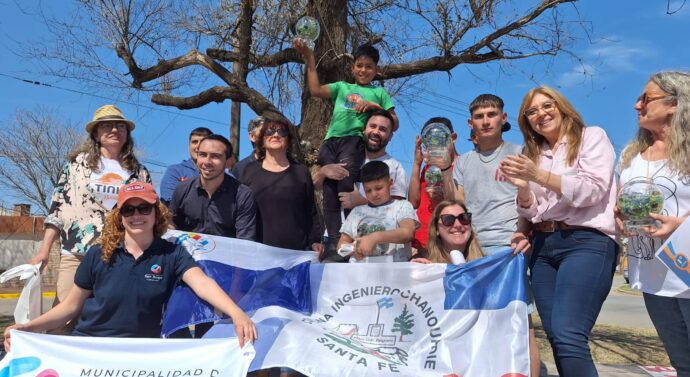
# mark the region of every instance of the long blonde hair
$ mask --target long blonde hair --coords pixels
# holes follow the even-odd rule
[[[571,166],[575,163],[580,147],[583,133],[585,126],[581,116],[567,99],[559,92],[554,89],[547,86],[541,86],[532,89],[526,94],[520,107],[518,121],[520,129],[523,134],[525,143],[524,154],[538,165],[541,152],[541,144],[547,141],[543,136],[534,131],[531,126],[525,112],[531,105],[533,99],[538,93],[548,97],[554,101],[556,107],[559,111],[562,119],[559,137],[560,141],[563,136],[567,136],[568,146],[566,161],[567,165]]]
[[[435,263],[452,263],[449,252],[445,250],[438,230],[438,224],[442,210],[447,207],[455,205],[460,206],[466,212],[468,212],[467,207],[461,201],[455,200],[445,200],[437,205],[429,221],[428,230],[427,253],[427,259]],[[470,237],[465,245],[465,249],[461,251],[467,261],[475,260],[484,256],[473,229],[470,225]]]
[[[668,157],[667,168],[684,179],[690,179],[690,73],[677,71],[666,71],[653,74],[649,80],[659,86],[668,96],[664,101],[668,104],[677,104],[676,112],[669,118],[670,132],[668,143]],[[624,149],[620,161],[620,167],[625,168],[629,167],[634,156],[638,155],[649,147],[653,141],[651,132],[639,127],[635,137]]]
[[[100,236],[94,243],[101,245],[102,251],[102,256],[101,258],[104,262],[109,263],[116,249],[121,246],[124,239],[125,230],[122,221],[122,216],[120,212],[120,208],[118,206],[108,213],[103,230]],[[160,238],[166,231],[170,221],[170,213],[165,205],[158,201],[154,206],[156,215],[155,224],[153,230],[154,234],[154,238]]]

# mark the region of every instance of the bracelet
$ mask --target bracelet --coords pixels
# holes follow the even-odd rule
[[[452,163],[446,168],[440,170],[443,172],[444,172],[448,170],[452,167]]]

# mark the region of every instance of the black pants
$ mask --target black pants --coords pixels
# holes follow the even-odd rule
[[[341,206],[338,194],[341,192],[349,192],[353,191],[355,182],[359,181],[360,171],[365,159],[364,147],[364,143],[362,138],[358,136],[347,136],[328,139],[322,143],[317,163],[321,166],[337,163],[347,163],[346,167],[349,172],[349,176],[339,181],[337,181],[326,178],[323,184],[323,196],[324,218],[326,227],[328,234],[329,244],[325,245],[326,249],[324,258],[328,260],[336,260],[340,257],[336,254],[336,247],[340,237],[341,219]],[[346,215],[350,212],[347,210]]]

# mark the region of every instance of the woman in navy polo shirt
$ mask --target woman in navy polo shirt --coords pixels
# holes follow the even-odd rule
[[[65,301],[29,323],[11,326],[5,330],[5,349],[9,351],[11,329],[35,332],[41,332],[60,327],[81,313],[72,335],[120,337],[160,337],[162,311],[175,286],[180,280],[187,284],[197,295],[231,317],[241,346],[257,338],[255,325],[223,290],[199,268],[186,250],[160,238],[167,229],[169,214],[165,206],[161,204],[151,184],[138,182],[123,186],[119,192],[117,206],[107,217],[106,224],[98,243],[90,249],[78,269],[75,278],[75,284]]]

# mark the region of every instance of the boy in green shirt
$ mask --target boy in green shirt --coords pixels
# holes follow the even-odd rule
[[[394,111],[394,106],[388,94],[384,88],[371,85],[372,81],[378,72],[379,53],[377,49],[367,44],[360,46],[355,50],[352,71],[355,80],[354,84],[341,81],[321,86],[318,76],[313,52],[304,42],[297,38],[294,43],[295,48],[305,57],[307,85],[312,96],[330,100],[334,105],[333,113],[325,139],[321,146],[317,163],[322,166],[329,164],[344,164],[349,173],[348,177],[338,181],[326,178],[323,184],[323,198],[324,216],[330,241],[326,253],[326,259],[337,259],[334,246],[340,237],[341,217],[341,206],[338,193],[352,191],[355,183],[359,178],[359,173],[365,159],[363,136],[363,130],[369,115],[368,112],[374,109],[381,109],[389,111],[394,120],[393,131],[398,129],[398,119]]]

